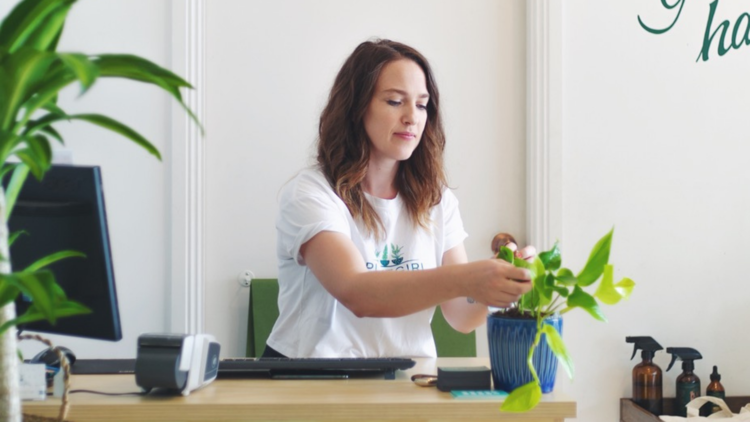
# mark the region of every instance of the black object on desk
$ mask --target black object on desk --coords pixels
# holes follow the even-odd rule
[[[71,366],[71,373],[75,375],[113,374],[133,374],[135,371],[135,359],[77,359],[74,365]]]
[[[304,379],[329,378],[343,378],[378,375],[382,376],[386,379],[395,379],[395,371],[408,369],[414,366],[416,362],[409,358],[232,358],[219,361],[218,377],[254,377],[265,375],[274,378]]]
[[[438,367],[437,388],[441,391],[449,392],[455,390],[491,390],[491,370],[485,366],[479,366],[475,367]]]

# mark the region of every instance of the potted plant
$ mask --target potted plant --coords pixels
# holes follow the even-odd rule
[[[8,247],[13,235],[8,233],[7,221],[18,193],[29,172],[39,180],[51,166],[52,149],[49,140],[64,141],[53,126],[56,122],[78,120],[88,122],[123,135],[161,160],[159,152],[147,139],[123,123],[101,114],[67,114],[57,102],[58,93],[70,84],[79,83],[83,94],[101,77],[124,78],[156,85],[171,94],[196,121],[194,114],[184,105],[179,88],[192,88],[187,82],[173,73],[149,61],[134,55],[65,53],[56,51],[68,12],[76,0],[21,0],[3,20],[0,26],[0,176],[10,176],[6,192],[0,184],[0,420],[16,422],[21,421],[17,345],[13,328],[16,324],[44,319],[54,322],[57,318],[87,312],[86,308],[67,299],[51,273],[43,268],[56,260],[76,255],[73,251],[63,251],[45,258],[28,268],[11,272]],[[21,292],[31,297],[33,304],[24,315],[15,316],[14,300]],[[13,157],[21,163],[8,163]]]
[[[517,306],[488,314],[487,327],[493,380],[497,389],[505,389],[511,392],[501,406],[501,411],[522,412],[535,408],[543,394],[553,389],[558,360],[572,379],[573,365],[562,338],[562,315],[576,308],[581,308],[597,320],[606,321],[598,302],[613,305],[629,296],[635,284],[630,278],[624,278],[615,284],[613,278],[613,266],[608,263],[613,232],[612,229],[596,243],[582,271],[577,274],[562,265],[560,250],[556,243],[551,250],[540,253],[531,263],[517,256],[506,245],[499,248],[498,257],[531,272],[533,288],[520,299]],[[601,280],[593,295],[583,291]]]

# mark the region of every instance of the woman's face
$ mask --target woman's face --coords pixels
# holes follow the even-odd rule
[[[374,93],[365,113],[364,120],[364,127],[372,145],[370,162],[382,165],[394,164],[409,158],[420,141],[427,119],[427,104],[429,99],[424,72],[414,61],[406,59],[399,59],[384,66],[379,76]]]

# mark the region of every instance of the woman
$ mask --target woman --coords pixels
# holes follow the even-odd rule
[[[448,188],[443,168],[444,137],[439,108],[439,94],[428,61],[413,48],[387,39],[361,43],[344,64],[337,77],[320,120],[317,167],[302,171],[282,189],[277,223],[279,268],[279,317],[268,340],[264,356],[313,357],[336,357],[437,356],[429,322],[437,305],[441,307],[447,321],[460,332],[470,332],[486,320],[487,306],[507,307],[532,288],[528,272],[494,258],[469,263],[463,243],[465,236],[456,198]]]

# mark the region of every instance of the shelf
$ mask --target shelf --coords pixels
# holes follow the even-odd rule
[[[634,403],[630,398],[620,398],[620,422],[660,422],[659,417],[653,414]],[[750,396],[737,396],[735,397],[726,397],[725,401],[733,413],[739,413],[741,408],[750,402]],[[663,410],[665,415],[674,415],[675,398],[665,398],[663,401]]]

